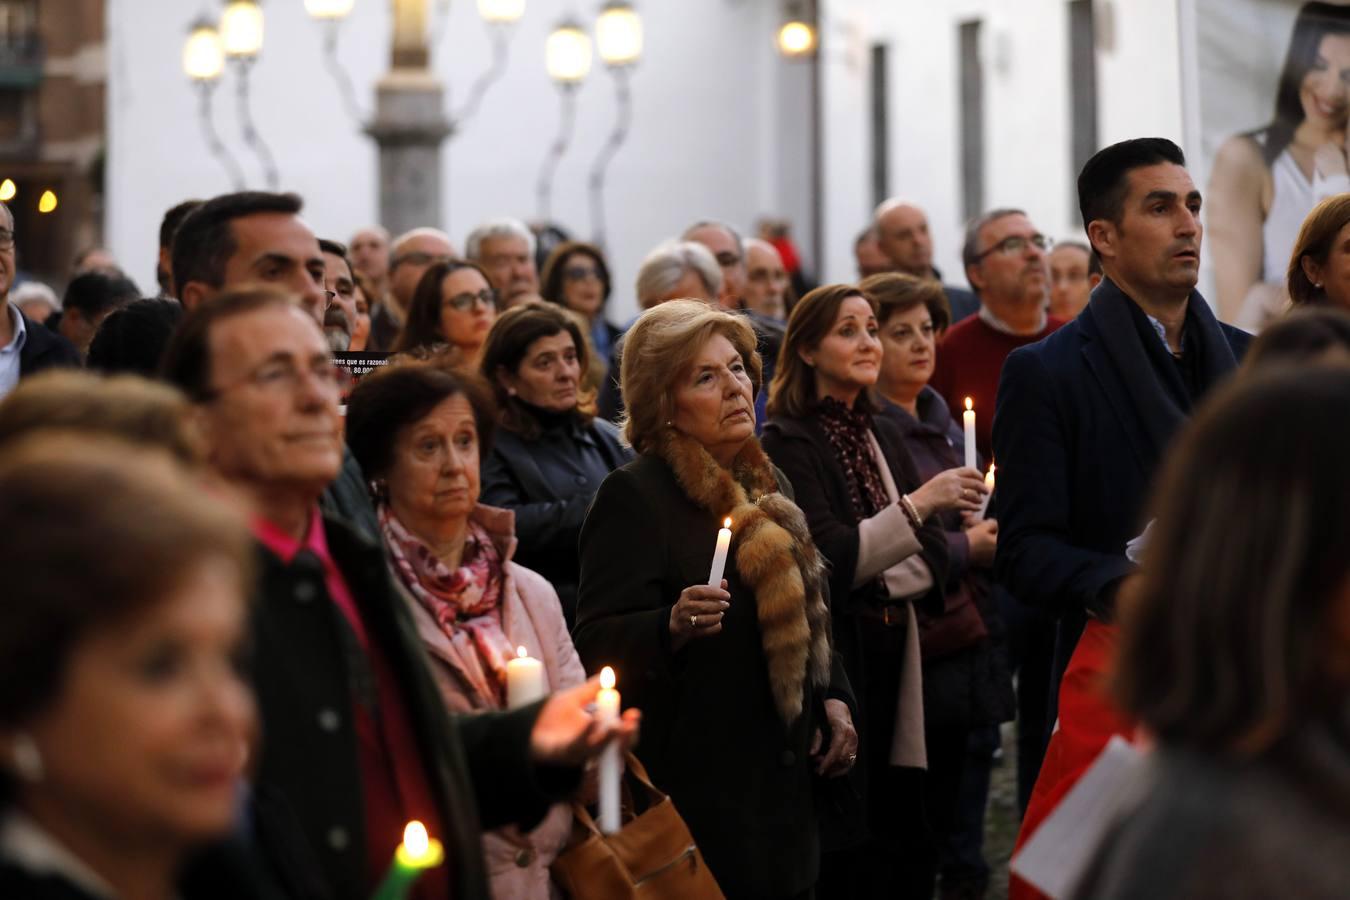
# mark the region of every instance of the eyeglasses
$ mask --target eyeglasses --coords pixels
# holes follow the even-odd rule
[[[442,307],[450,306],[457,311],[464,312],[473,309],[476,303],[480,302],[489,310],[497,308],[497,293],[491,288],[475,293],[466,292],[452,296],[443,300]]]
[[[739,265],[742,261],[742,256],[730,251],[725,251],[715,254],[718,265],[725,268]]]
[[[421,251],[412,251],[393,258],[391,262],[391,270],[405,263],[423,266],[440,263],[448,263],[452,261],[453,257],[443,254],[434,254]]]
[[[13,248],[15,241],[15,235],[12,230],[0,228],[0,250],[7,250]]]
[[[340,393],[350,386],[351,372],[326,359],[306,369],[286,360],[269,361],[237,381],[224,387],[208,389],[200,394],[204,401],[212,402],[228,391],[241,386],[250,386],[264,392],[276,395],[293,394],[307,377],[323,390],[334,393]]]
[[[570,282],[578,282],[593,279],[600,280],[599,272],[593,267],[580,266],[565,268],[562,273],[564,280]]]
[[[1053,240],[1039,233],[1029,237],[1023,236],[1011,236],[995,244],[991,247],[976,255],[975,261],[980,261],[996,252],[1009,256],[1013,256],[1024,252],[1030,244],[1043,252],[1053,245]]]

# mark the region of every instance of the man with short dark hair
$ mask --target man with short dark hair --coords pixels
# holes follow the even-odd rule
[[[304,202],[295,194],[250,191],[214,196],[185,217],[174,235],[171,255],[173,278],[180,302],[190,311],[228,286],[252,282],[277,285],[297,295],[302,308],[319,324],[327,305],[324,284],[324,262],[315,234],[299,216]]]
[[[61,335],[74,344],[82,359],[88,355],[89,347],[100,325],[109,314],[139,298],[139,288],[126,276],[115,276],[99,271],[91,271],[78,276],[70,282],[63,298],[63,312],[58,328]]]
[[[159,246],[156,271],[161,297],[172,298],[176,296],[173,284],[171,256],[173,237],[184,219],[204,202],[194,198],[179,203],[167,210],[162,219],[159,231]]]
[[[248,503],[261,567],[250,654],[264,736],[253,779],[259,825],[256,836],[269,857],[273,840],[289,838],[293,820],[318,863],[325,894],[337,900],[369,898],[410,820],[420,820],[445,846],[448,863],[423,874],[425,897],[488,898],[479,831],[512,823],[528,828],[577,783],[577,768],[598,751],[600,736],[582,707],[595,696],[596,682],[513,712],[451,718],[435,684],[405,598],[396,593],[382,549],[320,510],[319,497],[343,464],[338,376],[319,328],[284,291],[263,286],[223,292],[186,315],[165,356],[164,375],[190,398],[198,413],[213,470]],[[637,721],[630,715],[619,732],[620,742],[631,742]]]
[[[914,203],[892,197],[880,204],[874,213],[874,224],[880,249],[891,262],[891,269],[921,278],[942,281],[941,274],[933,264],[933,245],[926,213]],[[976,313],[980,304],[972,292],[952,285],[942,284],[951,312],[951,322],[955,324]]]
[[[321,238],[319,242],[325,265],[324,281],[326,292],[330,299],[330,307],[325,316],[325,331],[329,329],[334,321],[340,318],[346,335],[345,341],[340,349],[347,350],[357,318],[354,275],[346,247],[339,242]]]
[[[0,399],[14,389],[21,378],[51,367],[80,366],[80,354],[69,341],[26,317],[8,298],[16,270],[15,243],[15,221],[9,207],[0,201]]]
[[[1206,394],[1235,371],[1251,336],[1218,321],[1197,289],[1202,235],[1201,198],[1177,145],[1160,137],[1124,141],[1101,150],[1087,162],[1078,179],[1079,202],[1086,234],[1106,273],[1082,314],[1043,341],[1012,352],[1003,369],[992,439],[998,467],[996,506],[1001,527],[995,573],[1014,595],[1059,617],[1055,685],[1088,618],[1113,622],[1117,592],[1137,567],[1126,557],[1126,544],[1140,533],[1140,515],[1154,475],[1176,433]]]

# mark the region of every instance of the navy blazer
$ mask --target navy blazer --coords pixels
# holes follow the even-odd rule
[[[1132,350],[1143,360],[1143,339],[1130,322],[1127,296],[1107,279],[1094,292],[1089,305],[1077,318],[1041,341],[1016,350],[1008,357],[1001,374],[993,431],[994,456],[998,469],[996,502],[1000,527],[995,576],[1019,600],[1062,617],[1059,663],[1067,662],[1088,611],[1109,618],[1116,584],[1135,569],[1124,555],[1125,545],[1143,530],[1143,507],[1172,430],[1184,419],[1170,423],[1150,410],[1150,382],[1122,361],[1122,352]],[[1252,336],[1216,320],[1201,296],[1193,292],[1185,326],[1203,340],[1225,341],[1232,360],[1222,347],[1204,349],[1215,364],[1204,389],[1220,378],[1219,368],[1233,369],[1243,356]]]

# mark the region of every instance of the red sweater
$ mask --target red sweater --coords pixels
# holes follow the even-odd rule
[[[954,418],[960,423],[966,397],[971,398],[976,415],[976,430],[977,448],[985,460],[992,459],[992,429],[998,385],[1003,365],[1009,354],[1019,347],[1039,341],[1064,324],[1066,320],[1050,316],[1042,331],[1034,335],[1021,336],[1004,333],[990,326],[978,315],[973,315],[949,329],[938,348],[935,370],[929,383],[947,402]]]

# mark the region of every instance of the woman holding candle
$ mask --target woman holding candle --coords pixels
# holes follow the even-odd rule
[[[483,351],[482,374],[491,382],[498,407],[500,429],[483,467],[483,500],[489,504],[514,510],[520,548],[517,559],[549,580],[559,594],[568,622],[574,621],[579,564],[576,545],[587,508],[607,474],[633,457],[621,443],[615,426],[594,416],[593,395],[582,388],[592,357],[579,327],[566,312],[551,304],[533,303],[507,310],[493,325]]]
[[[919,630],[913,602],[935,617],[942,615],[948,542],[933,515],[942,511],[975,512],[985,488],[979,472],[961,469],[922,483],[897,428],[887,419],[874,415],[877,404],[871,393],[882,367],[875,303],[853,286],[831,285],[812,290],[793,309],[769,400],[770,420],[764,432],[765,448],[796,486],[814,538],[831,564],[835,636],[849,665],[849,677],[861,699],[864,743],[859,781],[866,799],[870,839],[848,868],[856,869],[864,896],[931,895],[935,853],[926,834],[922,803],[922,770],[927,767]]]
[[[393,348],[395,352],[422,350],[446,344],[455,352],[458,363],[470,368],[477,364],[485,340],[497,313],[497,296],[485,271],[475,263],[461,259],[432,264],[419,280],[409,307],[406,323]]]
[[[997,725],[1012,719],[1015,705],[1007,662],[1004,629],[993,594],[990,574],[997,542],[997,521],[946,509],[935,516],[946,537],[948,565],[943,577],[944,607],[939,616],[917,609],[923,672],[924,720],[929,763],[924,802],[937,843],[943,891],[951,893],[988,884],[989,871],[981,845],[991,755],[997,744]],[[954,420],[943,398],[927,384],[933,370],[936,346],[948,324],[948,304],[939,284],[900,273],[883,273],[863,280],[858,288],[875,301],[883,353],[878,385],[879,416],[896,424],[921,480],[959,476],[964,451],[975,446]],[[992,468],[984,483],[992,491]]]
[[[476,378],[425,364],[405,363],[388,366],[362,379],[350,397],[346,421],[348,445],[373,483],[381,530],[395,578],[431,660],[433,673],[449,710],[464,713],[503,709],[539,699],[536,695],[580,684],[586,678],[566,628],[557,594],[542,576],[514,562],[513,513],[479,504],[479,468],[494,429],[491,397]],[[526,834],[513,826],[484,835],[485,857],[495,897],[541,900],[552,895],[548,867],[570,835],[571,813],[565,805],[556,805],[538,826]]]
[[[839,776],[850,770],[857,752],[849,685],[830,644],[828,587],[820,559],[788,485],[762,452],[754,436],[754,395],[761,373],[754,332],[744,319],[696,301],[674,300],[647,311],[627,334],[620,375],[627,406],[624,434],[639,456],[604,480],[583,526],[576,644],[589,669],[613,665],[623,679],[624,701],[644,709],[644,740],[637,750],[657,786],[670,793],[720,886],[728,898],[791,898],[807,896],[817,881],[819,856],[812,775]],[[733,535],[720,585],[708,586],[722,522],[730,516]]]

